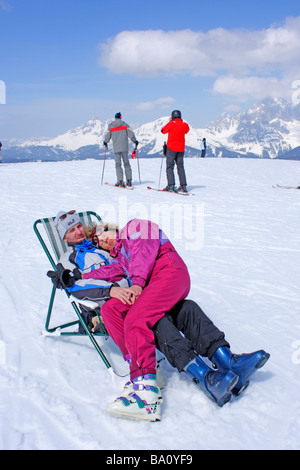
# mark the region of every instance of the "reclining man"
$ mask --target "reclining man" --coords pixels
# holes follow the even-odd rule
[[[229,344],[225,339],[224,333],[219,330],[194,301],[190,300],[182,300],[154,326],[154,333],[156,346],[166,357],[172,366],[177,368],[179,372],[183,371],[187,372],[206,394],[216,402],[219,406],[223,406],[232,396],[240,393],[248,386],[250,376],[267,362],[270,355],[262,350],[247,354],[236,355],[231,353]],[[57,288],[67,288],[69,292],[77,298],[95,300],[101,308],[104,302],[113,297],[117,298],[124,303],[134,302],[130,288],[131,281],[125,276],[116,283],[92,279],[82,279],[82,274],[89,272],[103,265],[114,263],[113,258],[108,251],[100,249],[87,239],[85,229],[75,211],[58,212],[55,222],[56,227],[61,238],[68,243],[68,250],[62,257],[57,271],[49,271],[47,274]],[[238,377],[233,388],[229,390],[227,380],[229,370]],[[207,357],[216,366],[211,368],[200,357]],[[102,227],[98,233],[99,239],[105,235],[106,229]],[[130,400],[129,396],[124,388],[124,396],[119,399]]]

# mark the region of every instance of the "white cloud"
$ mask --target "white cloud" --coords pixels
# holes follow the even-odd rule
[[[104,43],[100,44],[100,62],[111,72],[117,74],[129,74],[140,77],[173,76],[184,74],[189,74],[193,76],[210,76],[216,80],[213,89],[216,93],[228,94],[241,99],[250,93],[255,92],[257,96],[263,96],[265,92],[285,94],[288,83],[300,78],[300,17],[287,17],[283,25],[272,25],[266,29],[252,31],[244,29],[228,30],[221,28],[214,29],[207,32],[193,31],[189,29],[178,31],[148,30],[144,31],[123,31]],[[144,106],[151,106],[145,102]],[[236,93],[233,92],[236,85]]]
[[[251,97],[257,100],[263,99],[267,96],[275,98],[276,97],[288,98],[291,97],[293,91],[291,87],[292,83],[290,79],[284,79],[280,80],[275,77],[240,76],[235,77],[235,76],[230,75],[219,77],[214,83],[212,92],[233,97],[240,101],[244,101]]]
[[[169,108],[170,104],[174,103],[175,99],[171,97],[163,97],[153,101],[142,102],[137,105],[137,109],[141,111],[145,111],[152,110],[158,108],[162,109],[167,108]]]
[[[187,30],[166,32],[161,30],[133,31],[123,31],[105,43],[100,44],[101,54],[100,60],[103,66],[107,67],[111,72],[118,74],[127,73],[132,75],[143,76],[171,75],[185,73],[204,76],[211,75],[223,70],[233,70],[242,71],[249,70],[254,67],[264,69],[268,71],[281,69],[290,63],[300,63],[300,17],[296,18],[287,18],[283,26],[275,26],[259,31],[237,30],[232,31],[221,28],[211,30],[206,33]]]
[[[145,76],[172,75],[180,73],[192,72],[194,68],[194,63],[199,63],[205,59],[205,54],[198,46],[199,38],[199,34],[189,30],[165,32],[161,30],[150,30],[148,31],[124,31],[120,33],[114,38],[100,45],[101,53],[100,62],[113,73],[126,73],[138,76]]]

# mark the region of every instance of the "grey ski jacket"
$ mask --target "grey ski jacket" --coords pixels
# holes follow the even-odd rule
[[[114,153],[125,152],[129,152],[129,139],[134,143],[138,143],[134,133],[127,123],[118,118],[109,124],[108,129],[104,137],[104,141],[107,143],[112,139],[113,149]]]

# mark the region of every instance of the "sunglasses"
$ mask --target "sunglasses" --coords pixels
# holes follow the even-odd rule
[[[64,220],[68,215],[72,215],[76,213],[76,211],[74,210],[72,210],[64,214],[59,217],[60,220]]]

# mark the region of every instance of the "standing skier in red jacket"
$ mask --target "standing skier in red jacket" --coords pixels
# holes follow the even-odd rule
[[[171,120],[160,130],[164,134],[168,133],[167,150],[166,156],[167,162],[167,178],[168,184],[164,190],[169,191],[176,191],[175,187],[174,166],[176,162],[180,185],[178,191],[187,192],[187,184],[183,161],[185,148],[185,136],[189,131],[190,129],[188,124],[181,119],[181,111],[177,110],[174,110],[171,115]]]

